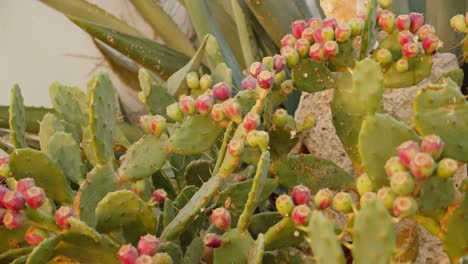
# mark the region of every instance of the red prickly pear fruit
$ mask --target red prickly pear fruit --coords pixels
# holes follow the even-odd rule
[[[304,39],[301,38],[300,40],[299,38],[294,47],[298,53],[300,57],[306,57],[308,54],[309,49],[310,45],[308,40]]]
[[[286,35],[281,39],[281,43],[282,47],[285,47],[290,46],[288,47],[293,47],[295,43],[297,40],[292,34],[288,34]]]
[[[118,257],[121,263],[124,264],[135,264],[136,261],[139,256],[138,252],[136,248],[130,244],[125,245],[121,246],[118,252]]]
[[[253,131],[248,132],[246,138],[246,142],[248,146],[253,147],[258,147],[263,151],[264,151],[268,148],[269,142],[269,136],[267,132],[263,131],[255,130],[251,130]]]
[[[351,36],[351,28],[349,24],[345,23],[340,23],[336,29],[335,30],[335,40],[338,42],[343,42],[348,40]]]
[[[319,44],[323,43],[324,41],[324,39],[322,33],[322,29],[320,28],[315,30],[314,29],[313,35],[314,41]]]
[[[410,42],[405,44],[404,43],[402,50],[402,54],[404,57],[409,59],[414,57],[419,53],[419,49],[416,43]]]
[[[265,66],[267,70],[272,71],[273,71],[273,57],[271,56],[267,56],[262,58],[262,62],[261,63]]]
[[[423,25],[417,32],[417,34],[420,40],[422,40],[426,37],[432,34],[434,34],[436,33],[435,28],[431,25],[425,24],[427,25]]]
[[[297,20],[293,22],[291,28],[292,28],[292,32],[295,38],[300,38],[304,29],[308,26],[305,20]]]
[[[394,201],[396,197],[396,195],[392,190],[390,187],[386,186],[381,188],[380,188],[377,193],[377,199],[383,203],[385,207],[385,208],[389,209],[389,210],[393,208]]]
[[[229,153],[233,156],[239,156],[243,153],[245,144],[243,140],[239,139],[232,139],[227,146],[227,149]]]
[[[432,34],[431,34],[427,36],[422,40],[422,46],[425,52],[425,53],[429,55],[435,53],[439,45],[439,39],[436,35]]]
[[[434,160],[430,154],[422,152],[420,152],[415,155],[411,161],[409,167],[411,172],[416,178],[420,179],[424,179],[432,175],[436,168],[436,164]]]
[[[22,194],[23,196],[27,190],[32,187],[36,186],[34,179],[30,178],[26,178],[19,180],[17,183],[16,190]]]
[[[368,192],[366,193],[360,197],[360,201],[359,202],[360,208],[364,208],[369,202],[377,199],[377,197],[376,193],[372,192]]]
[[[149,132],[153,134],[158,137],[165,132],[167,126],[166,121],[166,120],[163,116],[159,115],[154,115],[156,116],[150,116],[149,121],[149,124],[145,127],[149,128]],[[146,120],[142,122],[147,122],[148,120]]]
[[[339,53],[339,49],[338,45],[336,41],[326,41],[324,44],[323,49],[324,55],[328,57],[332,57]]]
[[[154,263],[156,262],[154,262],[152,257],[148,255],[141,255],[136,259],[135,264],[158,264],[161,262]]]
[[[306,28],[302,33],[301,37],[302,39],[306,39],[309,43],[309,44],[314,42],[314,36],[313,38],[314,29],[310,28]]]
[[[213,89],[213,97],[219,100],[224,101],[230,98],[231,96],[231,88],[228,84],[224,82],[220,82],[220,83],[215,84],[212,89]]]
[[[456,160],[449,158],[443,158],[443,159],[439,161],[436,174],[437,176],[443,178],[447,178],[451,177],[455,174],[458,169],[458,164]]]
[[[189,115],[194,115],[195,113],[195,100],[193,97],[189,96],[185,96],[179,100],[179,107],[184,114]]]
[[[192,71],[192,72],[187,73],[186,77],[185,78],[187,86],[191,89],[196,90],[200,88],[200,81],[199,76],[197,72]]]
[[[287,111],[284,109],[278,109],[274,112],[273,116],[272,121],[274,125],[280,128],[284,127],[288,119],[287,117],[288,115]]]
[[[289,216],[295,206],[293,201],[291,197],[290,196],[286,194],[282,194],[276,199],[275,204],[277,211],[283,216]]]
[[[225,231],[230,229],[231,225],[231,216],[228,210],[224,208],[221,207],[214,210],[213,211],[211,215],[211,220],[214,225],[219,229]]]
[[[372,192],[373,190],[373,183],[367,174],[363,174],[359,176],[356,181],[356,185],[359,195],[364,195],[365,193]]]
[[[351,37],[355,37],[361,35],[362,31],[364,27],[364,21],[362,18],[356,17],[354,18],[352,18],[349,22],[351,29]]]
[[[212,96],[208,94],[202,94],[204,95],[200,95],[196,100],[196,111],[203,115],[206,115],[210,113],[213,105],[214,104],[214,100]]]
[[[138,250],[141,255],[149,255],[151,256],[155,254],[159,248],[160,240],[154,236],[149,234],[140,237],[138,244]]]
[[[270,89],[272,86],[274,82],[274,78],[273,74],[269,71],[267,70],[263,70],[257,77],[257,79],[259,87],[263,89]]]
[[[164,203],[167,197],[167,192],[163,189],[156,189],[152,194],[150,200],[152,203],[156,204],[160,204]]]
[[[241,81],[241,85],[244,91],[245,90],[255,90],[256,88],[257,82],[255,78],[254,79],[251,75],[248,75]]]
[[[304,204],[302,204],[295,207],[294,208],[291,214],[291,217],[293,221],[296,225],[304,225],[308,222],[311,212],[310,208],[306,205]]]
[[[34,187],[29,188],[25,193],[24,197],[27,204],[30,208],[36,209],[40,207],[44,202],[46,198],[44,190],[42,188],[34,186]]]
[[[294,186],[291,193],[291,196],[295,204],[295,205],[299,205],[306,204],[309,202],[311,196],[311,192],[309,188],[308,187],[301,184],[301,185]]]
[[[396,66],[396,71],[400,73],[405,72],[407,71],[409,67],[408,60],[406,58],[403,58],[399,59],[396,63],[395,68]]]
[[[223,109],[223,105],[221,104],[214,104],[211,111],[211,117],[214,121],[219,122],[223,121],[225,119],[225,115]]]
[[[25,241],[32,246],[36,246],[38,245],[44,240],[49,237],[49,236],[48,232],[42,229],[38,228],[34,226],[30,226],[27,230],[25,234]]]
[[[12,211],[18,211],[24,208],[25,204],[24,196],[20,193],[17,191],[9,191],[4,195],[3,202],[4,206],[8,209]]]
[[[335,34],[334,29],[330,27],[326,27],[322,28],[321,32],[323,40],[323,41],[327,41],[334,40]]]
[[[172,259],[170,255],[166,253],[158,253],[153,256],[153,260],[154,264],[173,264],[173,263]]]
[[[286,64],[286,61],[284,57],[280,55],[277,54],[273,56],[273,70],[277,73],[281,72],[284,68]]]
[[[73,216],[74,216],[74,209],[68,206],[61,206],[55,213],[55,220],[57,225],[63,229],[65,229],[69,228],[70,224],[68,223],[68,219]]]
[[[338,25],[338,23],[336,19],[334,18],[325,18],[322,23],[322,26],[323,28],[327,27],[331,27],[334,31]]]
[[[405,44],[413,41],[413,34],[408,30],[404,30],[399,32],[398,33],[398,37],[400,45],[405,45]]]
[[[319,43],[314,43],[310,48],[309,52],[309,56],[313,59],[317,61],[324,61],[326,58],[324,51],[322,47]]]
[[[458,32],[463,33],[468,33],[468,27],[464,16],[460,14],[453,16],[450,20],[450,24],[453,29]]]
[[[314,30],[322,27],[322,20],[318,18],[310,18],[308,21],[308,27]]]
[[[178,122],[182,122],[184,118],[184,114],[180,108],[178,103],[174,103],[166,107],[166,112],[167,116],[173,120]]]
[[[326,189],[322,189],[318,191],[315,195],[314,200],[315,208],[320,209],[322,210],[327,208],[332,204],[333,198],[333,193],[327,187]]]
[[[257,78],[259,74],[263,71],[267,70],[267,68],[260,62],[253,62],[249,68],[249,73],[253,76],[251,77]]]
[[[396,27],[399,31],[408,30],[409,30],[411,23],[411,21],[409,15],[400,15],[396,17],[395,22]]]
[[[10,172],[9,161],[9,156],[5,156],[7,157],[1,157],[0,160],[0,177],[9,177]]]
[[[0,226],[3,225],[4,225],[4,218],[8,211],[8,210],[4,208],[0,208]]]
[[[442,153],[444,147],[444,143],[442,139],[438,136],[433,134],[432,135],[428,135],[423,137],[421,145],[421,151],[429,154],[436,160],[439,158]]]
[[[408,172],[400,171],[393,175],[390,180],[390,186],[393,192],[394,192],[399,195],[405,196],[410,194],[414,191],[415,185],[414,179],[413,178]]]
[[[391,33],[394,31],[395,23],[395,15],[392,13],[388,11],[383,11],[378,21],[380,27],[385,31],[389,33]]]
[[[283,48],[281,51],[282,57],[283,55],[286,60],[286,64],[287,62],[288,67],[293,67],[298,64],[300,57],[299,58],[299,53],[293,48],[288,46],[288,47]]]
[[[414,156],[419,152],[420,152],[420,149],[419,144],[413,141],[405,141],[397,147],[398,156],[399,156],[401,162],[407,167],[409,167],[409,165]]]
[[[377,61],[383,66],[385,66],[391,64],[393,61],[392,55],[390,51],[388,49],[382,48],[383,49],[379,49],[376,54]]]
[[[14,230],[19,228],[22,227],[22,226],[24,222],[24,216],[20,213],[16,211],[7,211],[3,219],[3,223],[7,229]]]
[[[260,117],[257,113],[253,112],[249,112],[244,116],[243,125],[247,133],[257,128],[260,124]]]
[[[240,123],[242,121],[241,110],[241,106],[239,102],[235,99],[233,98],[231,98],[223,102],[223,110],[227,117],[231,118],[230,119],[236,123]]]
[[[212,76],[208,74],[205,74],[200,77],[200,89],[203,91],[205,91],[211,88],[213,80]]]
[[[353,211],[353,201],[349,193],[343,192],[338,192],[333,199],[333,204],[336,210],[337,210],[342,213],[349,213]]]
[[[410,30],[412,33],[416,33],[424,23],[424,15],[420,13],[413,12],[409,14],[410,20]]]
[[[203,241],[205,246],[212,248],[217,248],[221,246],[222,244],[222,239],[220,235],[213,233],[208,233],[204,236]]]
[[[417,212],[418,208],[417,201],[413,199],[415,198],[404,196],[400,196],[395,199],[393,206],[393,212],[394,216],[399,217],[408,217],[413,215]]]
[[[403,163],[401,162],[400,158],[395,156],[396,157],[392,157],[386,162],[384,167],[387,175],[390,178],[398,172],[404,171],[403,172],[407,171],[407,169]]]
[[[5,206],[3,202],[4,196],[5,196],[8,191],[9,193],[9,189],[1,185],[0,186],[0,208],[5,208]]]

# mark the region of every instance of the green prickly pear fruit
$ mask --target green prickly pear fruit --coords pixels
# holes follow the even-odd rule
[[[422,152],[418,153],[417,153],[411,161],[409,167],[411,172],[416,178],[420,179],[424,179],[432,175],[436,168],[436,164],[435,164],[434,160],[430,154]]]
[[[257,79],[259,87],[263,89],[270,89],[274,83],[274,76],[270,71],[266,70],[263,70],[257,77]]]
[[[281,90],[282,93],[286,95],[290,94],[293,91],[294,87],[292,80],[286,80],[282,82],[280,86]]]
[[[241,81],[241,85],[244,91],[245,90],[255,90],[256,88],[257,82],[255,78],[254,79],[251,75],[248,75]]]
[[[364,27],[364,21],[362,18],[358,17],[353,17],[349,22],[351,29],[351,37],[353,38],[357,36],[361,35],[362,31]]]
[[[286,46],[281,49],[281,54],[286,60],[287,65],[291,68],[298,64],[300,57],[298,52],[292,47]]]
[[[268,69],[260,62],[255,62],[251,64],[249,68],[249,72],[252,77],[257,78],[259,74]]]
[[[271,56],[266,56],[268,57],[263,57],[262,61],[261,63],[265,66],[267,70],[272,71],[273,71],[273,57]]]
[[[390,184],[391,188],[396,194],[401,195],[407,195],[411,194],[414,190],[415,186],[415,183],[413,178],[409,173],[405,172],[398,172],[392,176],[390,180]]]
[[[337,210],[342,213],[349,213],[353,211],[353,201],[349,193],[344,192],[340,192],[336,194],[333,200],[333,204],[336,210]]]
[[[280,128],[284,127],[287,121],[288,112],[284,109],[278,109],[274,112],[272,120],[274,125]]]
[[[211,215],[211,220],[214,225],[221,230],[228,231],[231,227],[231,216],[228,210],[224,208],[221,207],[214,210],[213,211]]]
[[[186,76],[186,80],[187,86],[191,89],[196,90],[200,88],[200,81],[199,76],[197,72],[191,71],[193,72],[189,72]]]
[[[143,179],[131,183],[131,185],[129,189],[133,192],[138,196],[141,197],[141,196],[144,192],[146,188],[146,184],[144,179]]]
[[[277,73],[282,72],[286,64],[286,61],[284,57],[280,55],[277,54],[273,56],[273,70]]]
[[[233,98],[231,98],[223,102],[223,111],[226,116],[236,123],[240,123],[242,121],[241,110],[241,106],[239,102],[235,99]]]
[[[163,116],[159,115],[151,116],[153,115],[145,115],[140,117],[140,122],[141,126],[146,132],[151,133],[158,137],[163,133],[165,132],[167,126],[166,121],[166,120]]]
[[[420,13],[413,12],[409,14],[410,18],[410,30],[412,33],[416,33],[421,27],[424,23],[424,15]]]
[[[458,164],[456,160],[449,158],[445,158],[441,160],[440,160],[438,164],[437,169],[436,175],[439,177],[443,178],[447,178],[451,177],[455,174],[458,169]]]
[[[395,15],[392,13],[388,11],[383,11],[380,16],[379,20],[378,21],[380,27],[385,31],[389,33],[391,33],[394,31],[395,25]]]
[[[203,94],[196,99],[196,111],[203,115],[206,115],[210,113],[213,105],[214,103],[214,97],[208,94]]]
[[[297,130],[300,131],[304,131],[312,128],[316,125],[316,121],[314,117],[311,115],[307,115],[309,116],[306,116],[301,125],[297,127]]]
[[[173,263],[172,259],[170,255],[166,253],[158,253],[153,256],[153,260],[154,264],[173,264]]]
[[[291,215],[291,213],[294,207],[294,203],[292,199],[289,195],[285,194],[282,194],[276,199],[275,204],[277,210],[281,215],[286,217],[287,216]]]
[[[387,9],[391,7],[393,3],[393,0],[379,0],[378,2],[379,6],[383,9]]]
[[[444,143],[440,137],[436,135],[428,135],[423,137],[421,145],[421,151],[430,154],[434,160],[438,159],[442,153],[444,147]]]
[[[118,252],[118,257],[121,263],[124,264],[135,264],[136,261],[139,256],[138,252],[136,248],[130,244],[126,244],[126,245],[121,246]]]
[[[309,188],[306,186],[301,184],[301,185],[294,186],[291,192],[291,196],[295,204],[295,205],[299,205],[306,204],[309,202],[311,196],[311,192]]]
[[[295,38],[300,38],[302,34],[302,32],[306,29],[308,25],[306,21],[304,20],[295,20],[291,25],[292,32]]]
[[[138,250],[140,254],[144,255],[148,255],[152,256],[156,253],[158,249],[160,244],[160,240],[154,236],[149,234],[146,235],[141,237],[140,238],[138,244]]]
[[[166,112],[167,116],[173,120],[178,122],[182,122],[184,119],[184,114],[177,103],[174,103],[168,106],[167,105]]]
[[[36,246],[38,245],[44,240],[49,237],[49,233],[46,231],[42,229],[38,228],[34,226],[30,226],[27,230],[25,234],[25,240],[28,244],[32,246]]]
[[[323,61],[327,58],[326,57],[324,53],[324,50],[321,44],[317,43],[316,43],[311,46],[309,51],[309,55],[313,60],[318,61]]]
[[[154,262],[152,257],[148,255],[141,255],[136,259],[135,264],[155,264],[155,262]]]
[[[315,208],[320,209],[324,209],[328,208],[331,204],[333,200],[333,193],[327,187],[326,189],[322,189],[317,192],[314,198],[314,200]]]
[[[376,54],[377,61],[383,66],[386,66],[392,63],[393,61],[391,52],[387,49],[379,49]]]
[[[247,134],[246,139],[246,143],[251,147],[258,147],[263,151],[267,150],[269,143],[269,136],[267,132],[263,131],[256,130],[252,130]]]
[[[398,155],[400,159],[401,162],[407,167],[408,167],[411,161],[420,150],[419,144],[413,141],[406,141],[398,146],[397,149]]]
[[[196,111],[195,106],[195,100],[193,97],[189,96],[184,96],[184,97],[180,99],[178,104],[180,109],[184,114],[189,115],[194,115]]]
[[[17,211],[22,210],[25,206],[25,201],[24,197],[20,192],[16,191],[9,191],[4,195],[3,200],[3,205],[8,209],[12,211]]]
[[[340,23],[336,29],[335,30],[335,40],[338,42],[344,42],[348,40],[351,36],[351,32],[352,33],[350,25],[346,23]]]
[[[400,73],[405,72],[407,71],[409,67],[408,60],[406,58],[403,58],[399,59],[396,63],[396,71]]]
[[[211,88],[213,80],[212,76],[208,74],[205,74],[201,76],[200,81],[200,89],[203,91],[205,91]]]
[[[16,190],[24,196],[27,190],[32,187],[36,186],[34,179],[30,178],[23,178],[25,179],[21,179],[17,182],[16,189]]]
[[[305,39],[301,38],[299,39],[298,39],[294,46],[294,47],[298,53],[300,57],[304,58],[307,57],[310,45],[309,41]]]
[[[156,189],[152,194],[149,203],[150,205],[161,204],[163,204],[167,197],[167,192],[163,189]]]
[[[321,31],[321,35],[324,42],[329,41],[330,41],[334,40],[335,34],[334,29],[331,27],[323,27]]]
[[[417,44],[413,42],[407,42],[409,43],[404,44],[402,50],[402,54],[405,58],[409,59],[414,57],[419,53],[419,49]]]
[[[244,117],[243,121],[243,125],[246,131],[247,132],[251,131],[257,128],[260,124],[260,117],[257,113],[253,112],[248,112]]]
[[[61,206],[55,213],[55,220],[57,225],[63,229],[66,229],[70,227],[68,220],[70,217],[74,216],[74,209],[68,206]]]
[[[367,175],[368,174],[363,174],[357,178],[356,185],[359,195],[362,196],[366,193],[374,191],[373,190],[373,184],[371,180]]]
[[[45,201],[46,197],[44,190],[41,188],[35,186],[30,188],[24,193],[25,200],[27,205],[31,208],[36,209],[43,205]]]
[[[468,26],[465,19],[465,16],[464,16],[460,14],[453,16],[450,20],[450,24],[455,31],[462,33],[468,33]]]
[[[411,21],[409,15],[400,15],[396,17],[395,22],[396,27],[399,31],[408,30],[409,30],[411,23]]]
[[[380,188],[377,193],[377,199],[381,201],[384,204],[385,208],[389,209],[389,210],[393,208],[394,200],[396,199],[396,195],[389,186],[385,186],[381,188]]]
[[[305,225],[307,224],[312,211],[311,210],[307,205],[303,204],[299,205],[297,205],[293,210],[291,214],[291,218],[296,225]]]
[[[1,157],[0,160],[0,177],[9,177],[10,171],[9,161],[9,157],[8,156],[6,157]]]
[[[413,215],[417,212],[418,208],[417,202],[414,198],[406,196],[400,196],[395,199],[393,207],[393,212],[396,217],[408,217]]]
[[[230,141],[227,147],[228,152],[233,156],[237,157],[243,154],[245,142],[241,139],[234,139]]]
[[[369,202],[377,199],[377,196],[375,192],[368,192],[361,196],[360,201],[360,208],[364,208]]]
[[[293,47],[295,44],[297,40],[292,34],[287,34],[282,38],[280,42],[281,42],[282,47]]]
[[[18,229],[22,227],[25,221],[24,217],[20,212],[14,211],[7,211],[3,218],[3,223],[7,229],[13,230]]]
[[[221,246],[222,244],[222,239],[220,235],[213,233],[208,233],[204,236],[203,241],[205,246],[212,248],[217,248]]]

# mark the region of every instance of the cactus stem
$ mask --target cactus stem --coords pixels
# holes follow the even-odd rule
[[[212,175],[214,175],[218,172],[226,153],[228,143],[232,137],[232,133],[236,125],[235,122],[233,122],[231,121],[228,126],[225,132],[223,137],[223,141],[221,146],[218,152],[218,155],[216,163]]]

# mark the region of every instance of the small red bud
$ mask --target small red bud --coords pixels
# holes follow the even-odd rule
[[[300,57],[306,57],[308,54],[309,49],[310,45],[308,40],[304,39],[298,39],[294,47],[297,51]]]
[[[121,263],[124,264],[135,264],[136,261],[139,256],[137,249],[130,244],[128,244],[120,247],[118,254],[118,257]]]
[[[410,163],[413,158],[420,150],[419,144],[413,141],[406,141],[397,147],[398,156],[399,156],[401,162],[407,167],[408,167]]]
[[[409,15],[400,15],[396,17],[395,23],[396,27],[399,31],[408,30],[409,30],[411,23],[411,21]]]
[[[312,30],[318,29],[322,27],[322,20],[318,18],[311,18],[308,20],[308,24],[309,28],[314,29]]]
[[[71,207],[67,206],[62,206],[57,210],[56,211],[55,216],[56,224],[63,229],[65,229],[69,228],[70,224],[68,223],[68,219],[73,216],[74,216],[74,211]]]
[[[214,104],[211,111],[211,117],[214,121],[219,122],[223,121],[225,119],[225,115],[223,109],[223,104]]]
[[[205,246],[212,248],[217,248],[221,246],[222,244],[222,239],[220,235],[213,233],[207,233],[203,239]]]
[[[189,96],[185,96],[179,100],[179,107],[184,114],[191,115],[195,114],[195,100],[193,97]]]
[[[421,151],[429,154],[436,160],[439,158],[442,153],[444,147],[444,143],[440,137],[436,135],[428,135],[423,137],[421,145]]]
[[[408,30],[403,30],[398,33],[398,37],[400,45],[404,46],[407,42],[408,43],[412,42],[413,38],[413,34]]]
[[[25,220],[22,214],[18,212],[14,211],[7,211],[3,219],[3,223],[7,229],[14,230],[19,228],[22,227],[23,224]]]
[[[338,54],[339,50],[338,45],[336,41],[326,41],[323,47],[324,55],[328,57],[332,57]]]
[[[158,264],[161,262],[156,262],[156,263],[154,262],[152,257],[148,255],[141,255],[136,259],[135,264]]]
[[[27,243],[33,246],[37,246],[38,245],[44,240],[49,237],[49,236],[48,232],[42,229],[38,228],[34,226],[30,226],[27,230],[25,234],[25,239]]]
[[[322,28],[321,32],[323,40],[323,41],[327,41],[334,40],[335,34],[334,29],[330,27],[326,27]]]
[[[233,156],[239,156],[243,153],[245,144],[243,140],[237,139],[232,139],[227,146],[227,149],[229,153]]]
[[[38,187],[30,187],[25,193],[25,200],[29,207],[35,209],[39,208],[44,202],[46,198],[45,193],[43,189]]]
[[[150,200],[154,202],[156,205],[156,203],[161,204],[166,200],[167,196],[167,192],[163,189],[156,189],[152,194]]]
[[[160,243],[159,239],[152,235],[148,234],[147,235],[140,237],[140,239],[138,243],[138,249],[140,254],[144,255],[148,255],[152,256],[152,255],[156,254],[157,251]]]
[[[291,197],[286,194],[282,194],[276,199],[275,204],[277,211],[283,216],[289,216],[291,213],[295,205]]]
[[[411,172],[416,178],[420,179],[424,179],[432,175],[436,168],[436,165],[431,155],[427,153],[421,152],[415,155],[411,161],[409,167]]]
[[[420,40],[422,40],[428,36],[436,33],[435,28],[431,25],[426,24],[421,27],[420,28],[417,32],[417,34]]]
[[[251,75],[247,75],[241,82],[241,85],[244,91],[245,90],[255,90],[257,82],[255,78],[254,79]]]
[[[324,42],[324,39],[322,35],[322,29],[320,28],[318,29],[316,29],[313,33],[313,37],[315,42],[320,44]]]
[[[246,114],[243,121],[243,125],[246,131],[247,132],[248,132],[257,128],[260,124],[260,117],[257,113],[253,112],[250,112]]]
[[[297,40],[292,34],[288,34],[286,35],[281,39],[281,43],[282,47],[287,47],[285,46],[293,47],[295,43]]]
[[[8,210],[4,208],[0,208],[0,226],[3,225],[4,225],[4,218],[8,211]]]
[[[230,98],[231,96],[231,88],[228,84],[224,82],[222,82],[215,84],[213,87],[213,97],[219,100],[224,101]]]
[[[25,179],[20,179],[17,183],[17,185],[16,190],[19,192],[24,196],[26,191],[30,188],[36,186],[34,179],[30,178],[23,178]]]
[[[424,18],[423,14],[419,13],[412,12],[409,16],[410,18],[410,30],[412,33],[416,33],[424,23]]]
[[[389,33],[391,33],[394,31],[395,23],[395,15],[392,13],[388,11],[383,11],[378,21],[379,22],[379,26],[385,31]]]
[[[9,156],[4,156],[6,157],[0,157],[0,177],[9,177],[10,171],[9,160]]]
[[[228,117],[233,121],[237,123],[239,123],[242,121],[241,110],[241,106],[239,102],[235,99],[233,98],[231,98],[223,102],[223,110],[227,117]]]
[[[308,222],[311,212],[310,208],[306,205],[304,204],[302,204],[295,207],[294,208],[291,214],[291,217],[293,221],[296,225],[304,225]]]
[[[407,171],[407,169],[403,163],[401,161],[399,157],[391,157],[386,163],[384,167],[389,178],[394,177],[392,176],[398,172],[405,171]]]
[[[289,47],[286,47],[282,48],[281,53],[284,57],[286,60],[288,67],[292,67],[296,65],[299,61],[299,54],[294,48],[287,46]]]
[[[214,103],[214,100],[212,96],[207,94],[202,94],[204,95],[200,95],[196,100],[196,109],[200,114],[205,115],[209,114],[211,110]]]
[[[0,186],[0,208],[5,208],[5,206],[3,202],[4,196],[5,196],[8,191],[9,193],[9,189],[1,185]]]
[[[411,197],[402,196],[396,198],[393,205],[393,212],[396,217],[406,217],[414,215],[417,211],[418,209],[417,202]]]
[[[317,43],[314,43],[310,48],[309,52],[309,56],[313,59],[317,61],[324,61],[326,58],[324,51],[321,45]]]
[[[213,211],[211,215],[211,220],[212,222],[218,229],[226,231],[226,230],[230,229],[231,225],[231,216],[228,210],[224,208],[221,207],[214,210]]]
[[[8,209],[12,211],[18,211],[24,208],[25,204],[24,196],[20,193],[17,191],[9,191],[4,195],[3,202],[4,206]]]
[[[291,194],[291,196],[295,204],[298,205],[307,204],[310,199],[311,194],[310,190],[307,186],[301,185],[300,185],[293,187]]]
[[[331,27],[333,30],[338,26],[338,22],[337,21],[335,18],[325,18],[323,21],[322,26],[323,28],[327,27]]]
[[[439,45],[439,39],[436,35],[432,34],[431,34],[427,36],[422,40],[422,46],[426,54],[430,55],[436,51]]]
[[[280,55],[277,54],[273,56],[273,70],[277,73],[281,72],[284,68],[286,64],[286,61],[284,57]]]
[[[313,38],[314,30],[315,29],[310,28],[306,28],[302,33],[301,38],[306,39],[309,43],[313,43],[314,41],[314,36]]]
[[[297,20],[292,23],[292,32],[295,38],[300,38],[304,29],[308,26],[305,20]]]
[[[343,42],[347,40],[351,37],[351,28],[349,24],[345,23],[340,23],[336,29],[335,30],[335,37],[336,41],[341,42]]]
[[[328,208],[331,204],[333,200],[333,194],[327,187],[326,189],[322,189],[318,191],[315,195],[314,200],[315,207],[322,210]]]
[[[264,70],[257,76],[258,86],[264,89],[270,89],[272,86],[274,82],[274,78],[273,74],[269,71],[268,70]]]
[[[393,176],[390,180],[391,189],[397,194],[402,196],[411,194],[414,190],[415,186],[415,183],[413,178],[409,173],[402,171],[400,171],[393,175]]]
[[[436,175],[439,177],[443,178],[447,178],[451,177],[455,174],[458,169],[458,165],[457,161],[450,158],[445,158],[441,160],[440,160],[437,167],[437,171]]]

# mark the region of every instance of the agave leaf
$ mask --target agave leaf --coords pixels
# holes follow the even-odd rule
[[[39,124],[38,120],[42,120],[43,116],[47,113],[51,112],[51,113],[55,112],[53,109],[41,107],[31,107],[25,106],[26,118],[26,131],[32,133],[38,133],[39,129]],[[0,106],[0,128],[8,128],[9,126],[8,119],[9,121],[9,112],[8,110],[9,106]]]
[[[252,29],[248,23],[248,18],[247,20],[246,15],[239,4],[238,0],[231,0],[231,7],[233,12],[233,16],[236,24],[238,36],[240,41],[240,44],[245,64],[248,65],[252,64],[258,56],[257,51],[258,48],[256,43],[254,34]]]

